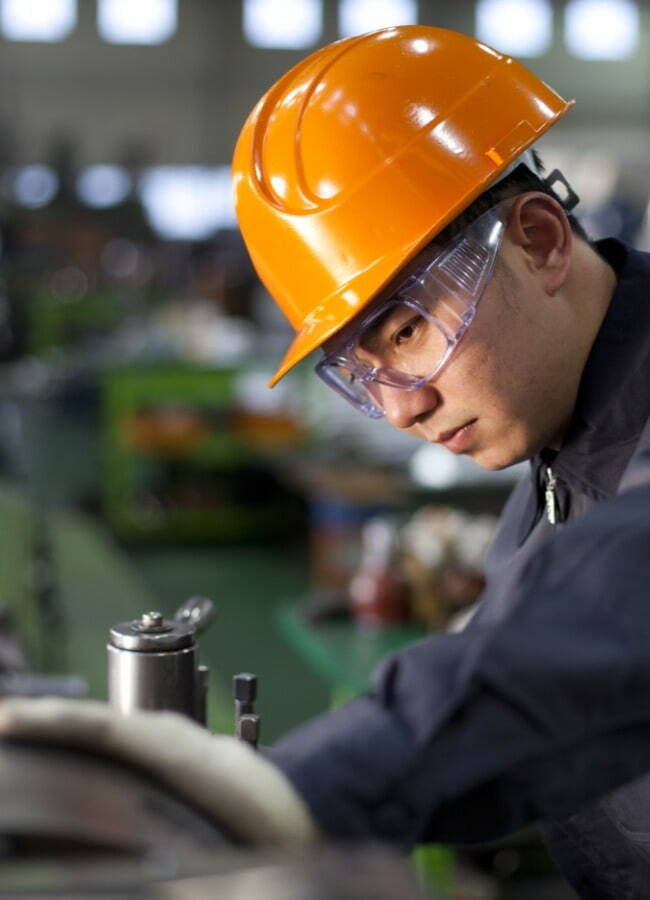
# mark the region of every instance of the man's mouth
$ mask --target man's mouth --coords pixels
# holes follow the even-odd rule
[[[451,451],[458,454],[464,452],[468,448],[473,436],[474,426],[478,419],[473,419],[458,428],[449,430],[438,435],[436,442],[441,444]]]

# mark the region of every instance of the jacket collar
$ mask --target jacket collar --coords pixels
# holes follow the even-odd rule
[[[563,446],[553,461],[554,472],[568,484],[577,484],[587,493],[600,500],[615,494],[623,471],[631,455],[648,416],[650,405],[650,254],[641,253],[612,238],[596,243],[599,254],[617,271],[618,282],[607,313],[587,361],[581,380],[574,412]]]

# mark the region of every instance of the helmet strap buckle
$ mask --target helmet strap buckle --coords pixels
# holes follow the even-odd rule
[[[571,212],[580,201],[579,197],[559,169],[555,169],[544,179],[547,187],[553,194],[567,212]],[[562,186],[563,190],[558,191],[555,186],[558,182]]]

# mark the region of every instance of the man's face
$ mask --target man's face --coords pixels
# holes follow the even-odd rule
[[[386,418],[394,427],[443,446],[456,454],[465,454],[487,469],[500,469],[530,457],[546,446],[559,446],[575,401],[570,340],[572,322],[569,309],[562,296],[549,297],[543,289],[540,277],[527,262],[526,254],[506,236],[497,269],[480,302],[475,319],[447,365],[430,384],[411,392],[384,386],[379,387]]]

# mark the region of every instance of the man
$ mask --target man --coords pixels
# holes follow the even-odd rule
[[[324,47],[290,71],[258,103],[242,131],[233,164],[239,224],[259,274],[298,332],[272,383],[313,350],[322,348],[317,374],[360,411],[496,469],[530,458],[531,473],[510,498],[489,563],[486,589],[478,613],[462,635],[436,635],[389,658],[376,674],[372,693],[298,729],[265,753],[275,767],[186,727],[176,729],[194,755],[198,800],[219,786],[219,754],[244,773],[241,794],[259,777],[278,787],[255,797],[270,819],[292,822],[282,840],[313,839],[317,830],[334,837],[384,839],[406,847],[424,840],[468,842],[493,838],[537,819],[562,870],[585,897],[642,897],[650,894],[644,835],[650,834],[650,781],[641,780],[598,802],[598,797],[650,769],[650,630],[646,608],[650,568],[649,447],[650,259],[612,240],[592,245],[570,212],[577,199],[559,172],[545,178],[531,145],[571,106],[523,67],[470,38],[444,30],[416,26],[389,29]],[[4,733],[69,738],[85,729],[83,707],[12,705],[0,713]],[[114,752],[139,758],[126,723],[95,709]],[[162,750],[148,746],[145,763],[168,778]]]

